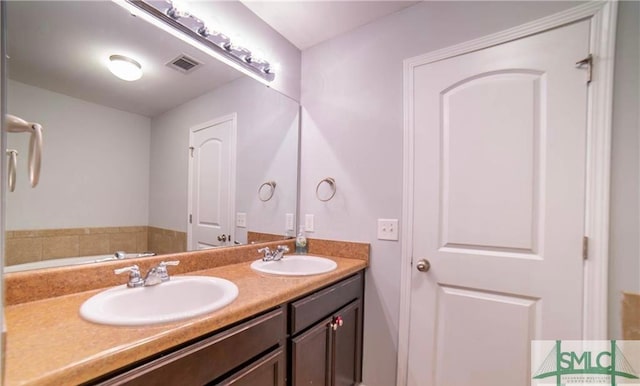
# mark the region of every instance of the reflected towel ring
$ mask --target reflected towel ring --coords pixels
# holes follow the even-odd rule
[[[8,171],[8,183],[10,192],[14,192],[15,188],[16,178],[17,156],[18,154],[17,150],[11,149],[7,149],[5,154],[9,156]]]
[[[316,194],[317,198],[321,201],[326,202],[330,200],[335,196],[336,192],[336,186],[335,179],[331,177],[329,177],[322,179],[317,185],[316,190]],[[331,192],[329,196],[325,198],[322,198],[319,193],[320,186],[324,183],[327,183],[330,187],[331,188]]]
[[[274,181],[267,181],[260,185],[258,192],[259,199],[264,202],[268,201],[273,197],[275,190],[276,186],[276,182]],[[266,188],[269,187],[269,190],[267,191],[266,192]]]

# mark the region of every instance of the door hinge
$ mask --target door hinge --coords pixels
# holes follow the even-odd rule
[[[592,78],[593,66],[593,55],[591,54],[590,53],[587,57],[577,62],[576,63],[576,68],[581,68],[585,66],[586,64],[587,68],[587,84],[591,83]]]
[[[589,238],[586,236],[584,236],[583,239],[582,247],[583,249],[582,254],[583,260],[587,260],[588,258],[588,250]]]
[[[189,147],[190,153],[190,155],[193,159],[194,155],[194,147],[192,146]]]
[[[192,224],[192,214],[189,214],[189,223]]]

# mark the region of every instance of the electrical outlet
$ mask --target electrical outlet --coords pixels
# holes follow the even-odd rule
[[[308,232],[314,232],[314,215],[312,214],[306,214],[305,217],[305,231]]]
[[[378,227],[377,236],[379,240],[387,240],[398,241],[398,219],[378,219]]]
[[[288,231],[294,231],[294,217],[292,213],[286,213],[286,221],[285,230]]]
[[[247,224],[247,217],[246,213],[238,212],[236,215],[236,226],[242,228],[246,228]]]

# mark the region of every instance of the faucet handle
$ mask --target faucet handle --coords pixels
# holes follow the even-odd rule
[[[179,265],[180,261],[175,260],[177,261],[166,261],[160,262],[156,269],[157,273],[159,276],[161,281],[164,282],[170,280],[170,277],[168,273],[167,266],[175,266]]]
[[[257,252],[262,253],[263,253],[265,257],[267,257],[271,255],[271,251],[269,247],[265,247],[258,249]]]
[[[291,250],[287,247],[289,246],[279,245],[278,245],[276,249],[278,253],[279,252],[286,253],[290,251]]]
[[[129,280],[127,286],[131,288],[139,287],[144,285],[144,282],[141,277],[139,268],[136,264],[131,266],[125,267],[117,269],[113,269],[115,274],[121,274],[129,271]]]
[[[130,266],[117,269],[114,269],[114,273],[117,274],[121,274],[127,272],[132,272],[130,273],[138,272],[139,274],[139,268],[137,265],[134,265]]]

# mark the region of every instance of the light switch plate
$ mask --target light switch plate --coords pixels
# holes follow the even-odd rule
[[[294,231],[294,217],[292,213],[286,213],[286,221],[285,230],[288,231]]]
[[[247,224],[247,217],[246,213],[238,212],[236,215],[236,226],[242,228],[246,228]]]
[[[399,237],[398,236],[398,219],[378,219],[378,227],[377,236],[379,240],[388,240],[397,241]]]
[[[314,232],[314,215],[312,214],[306,214],[305,217],[305,231],[308,232]]]

